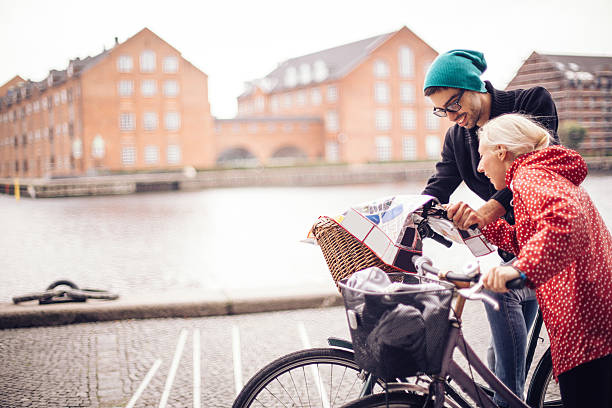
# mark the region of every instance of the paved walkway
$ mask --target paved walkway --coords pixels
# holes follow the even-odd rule
[[[230,407],[237,393],[252,375],[275,358],[297,350],[326,345],[326,338],[330,336],[349,338],[344,307],[324,307],[284,311],[191,318],[131,319],[102,322],[0,330],[0,407],[171,407]],[[464,318],[464,335],[483,359],[488,345],[489,331],[482,305],[478,302],[467,302]]]

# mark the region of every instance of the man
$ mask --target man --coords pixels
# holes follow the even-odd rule
[[[423,193],[437,198],[443,203],[448,203],[450,196],[463,181],[474,193],[487,202],[475,211],[468,211],[468,206],[460,202],[449,208],[449,216],[461,222],[460,229],[475,224],[483,227],[501,217],[513,224],[512,193],[507,187],[497,192],[486,176],[478,171],[479,155],[477,130],[489,120],[505,113],[520,113],[528,115],[546,127],[558,143],[557,131],[558,119],[555,105],[548,91],[540,86],[525,90],[503,91],[494,88],[489,81],[483,82],[480,78],[487,65],[482,53],[469,50],[452,50],[438,56],[427,72],[424,85],[424,93],[434,105],[433,114],[440,117],[448,117],[454,124],[446,133],[441,160],[436,165],[436,172],[429,180]],[[489,292],[500,304],[500,310],[496,311],[485,303],[485,307],[492,332],[492,346],[489,350],[489,366],[508,388],[522,398],[524,390],[527,334],[538,310],[534,292],[530,289],[520,289],[501,294]],[[509,261],[515,256],[500,250],[500,255],[504,261]],[[502,407],[508,406],[504,400],[495,395],[495,402]],[[467,216],[461,217],[465,210]]]

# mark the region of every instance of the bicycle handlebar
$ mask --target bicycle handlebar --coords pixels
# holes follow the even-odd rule
[[[424,271],[435,275],[442,279],[452,282],[478,282],[481,277],[481,273],[469,274],[461,273],[452,271],[444,272],[432,265],[430,259],[423,256],[415,255],[412,260],[417,269],[421,269]],[[519,277],[506,282],[506,288],[511,289],[520,289],[525,287],[525,279]]]

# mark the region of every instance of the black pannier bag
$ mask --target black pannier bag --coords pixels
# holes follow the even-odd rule
[[[453,286],[447,283],[408,273],[392,273],[387,276],[394,282],[402,282],[397,292],[384,293],[347,287],[348,278],[339,282],[344,302],[355,354],[355,360],[360,367],[380,378],[391,380],[421,374],[439,374],[444,348],[450,325],[449,314],[451,305]]]

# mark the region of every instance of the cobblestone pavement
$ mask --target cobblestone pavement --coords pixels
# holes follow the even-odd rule
[[[260,368],[277,357],[306,347],[308,342],[313,347],[324,346],[327,336],[349,337],[343,308],[331,308],[204,318],[132,320],[0,331],[0,407],[193,407],[230,407],[237,391]],[[464,313],[464,335],[483,359],[489,336],[483,308],[478,302],[469,302]],[[299,335],[303,325],[308,338]]]

